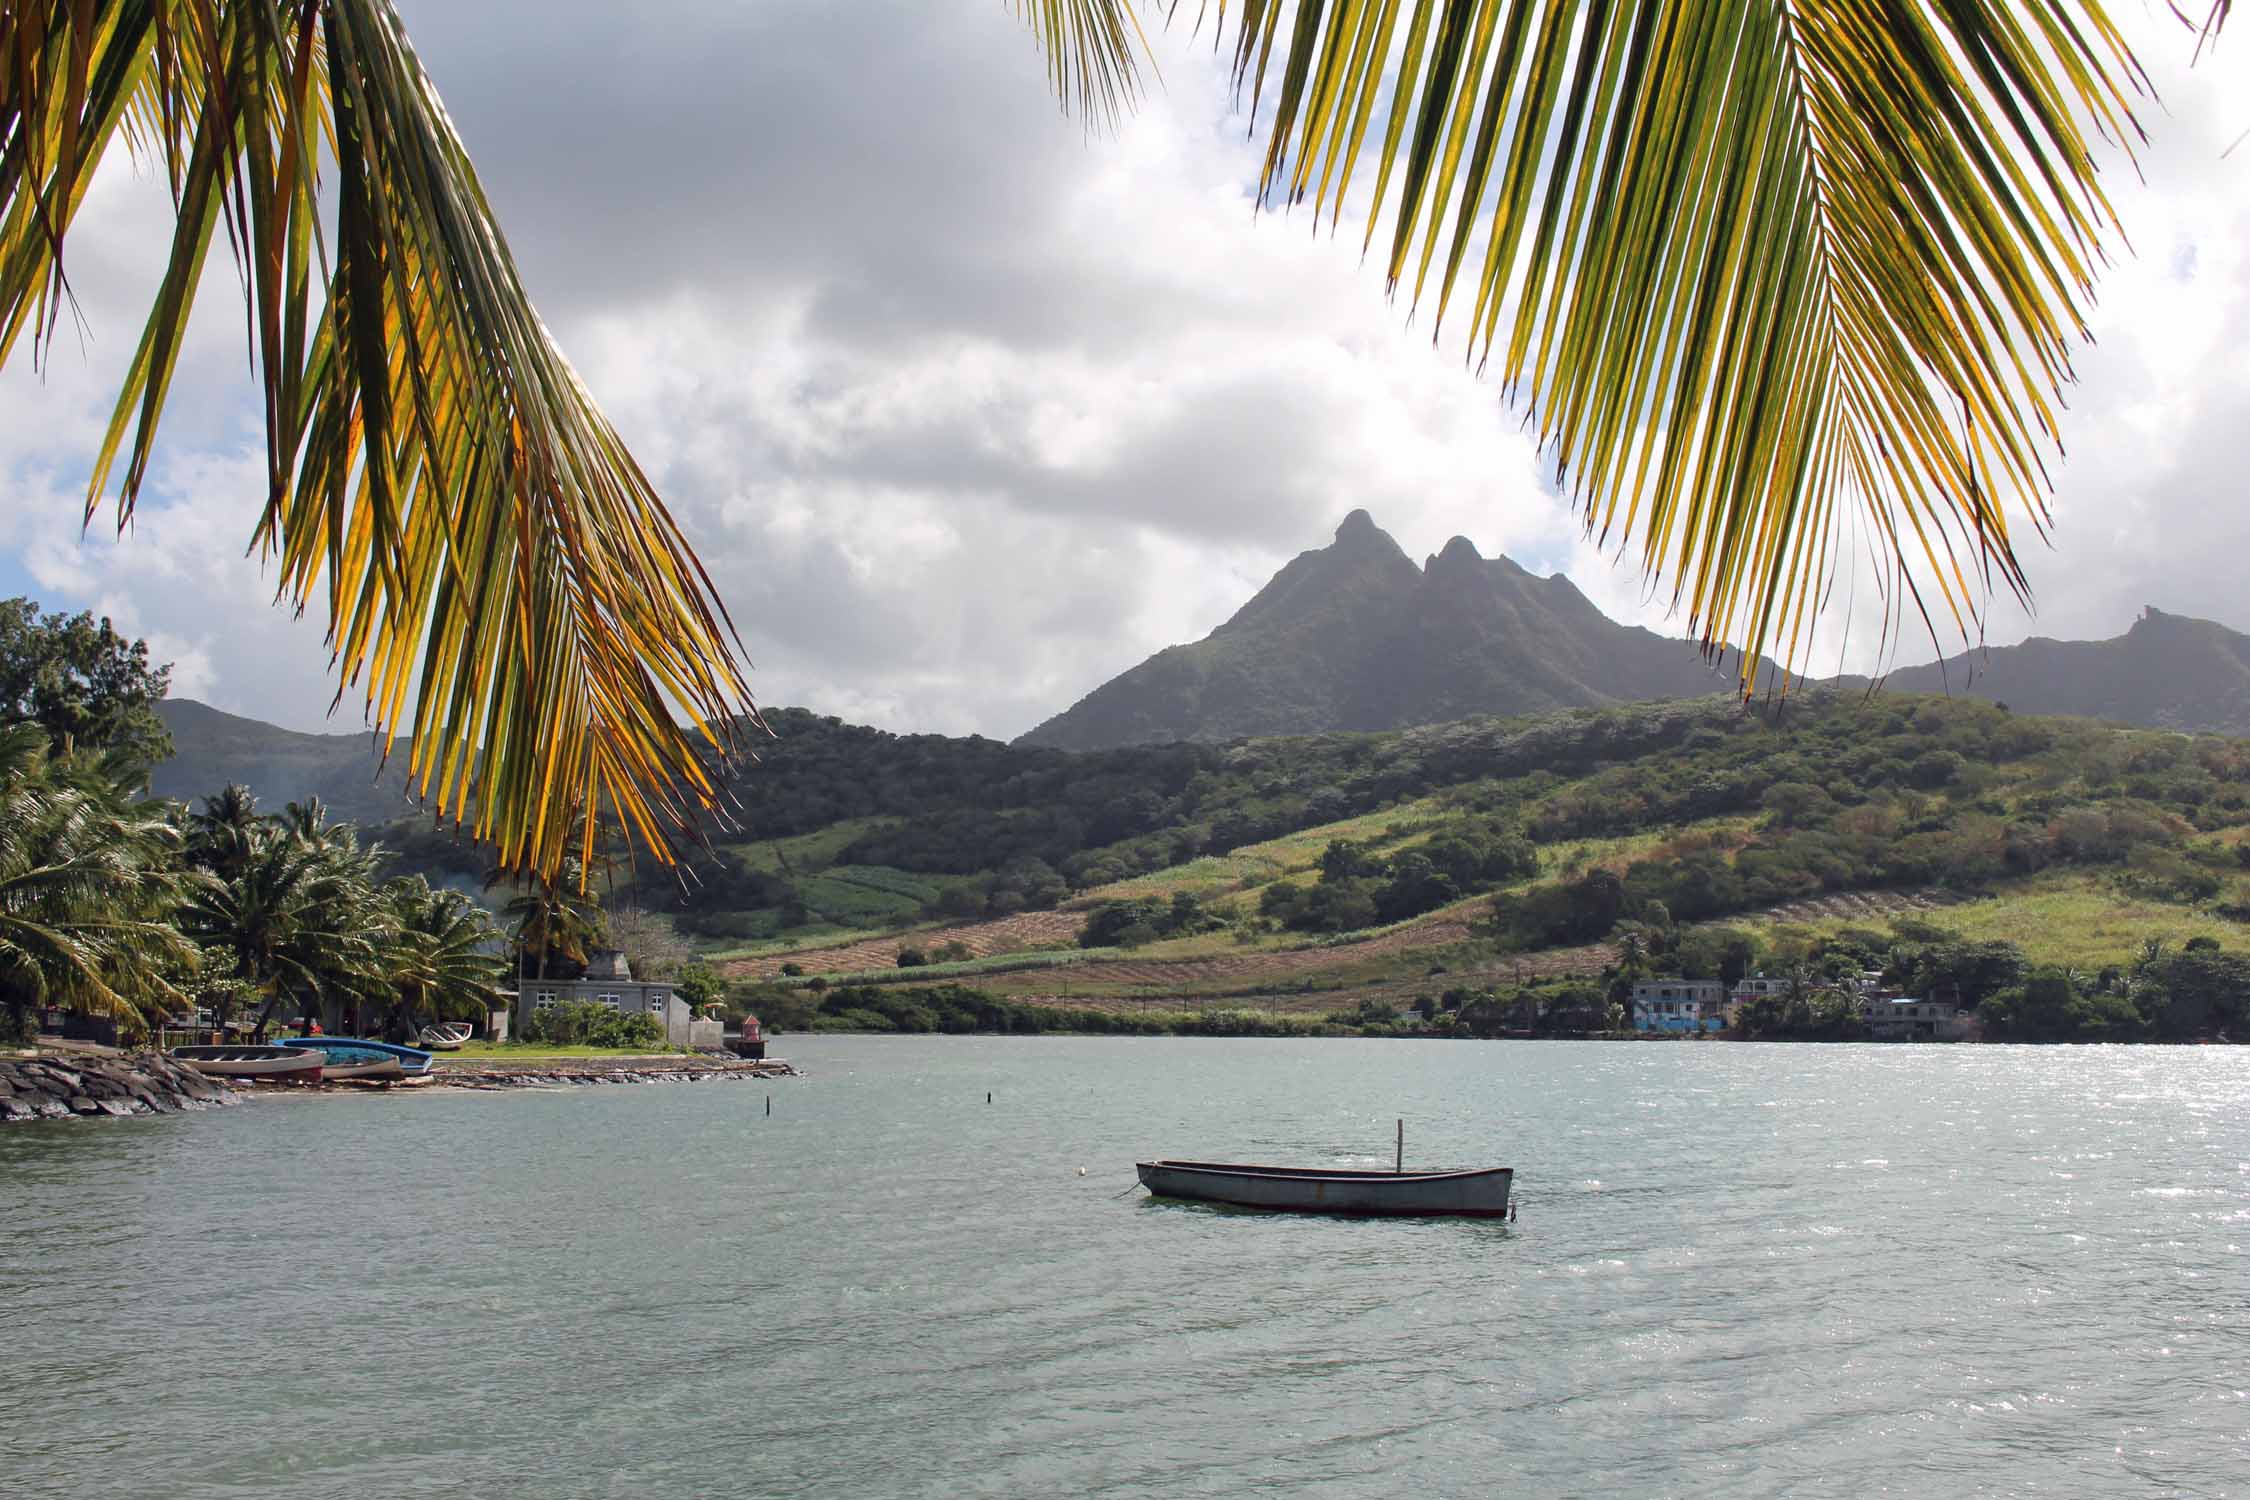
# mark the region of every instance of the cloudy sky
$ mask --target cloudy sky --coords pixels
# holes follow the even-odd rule
[[[994,0],[472,0],[400,0],[549,323],[681,518],[749,641],[760,702],[802,704],[887,727],[1014,736],[1159,647],[1206,634],[1281,564],[1363,505],[1417,557],[1458,534],[1543,572],[1563,569],[1612,614],[1664,628],[1636,569],[1585,544],[1494,389],[1465,375],[1456,343],[1434,351],[1358,262],[1356,236],[1314,238],[1306,218],[1252,217],[1247,191],[1258,166],[1207,40],[1155,34],[1162,84],[1113,138],[1089,138],[1049,100],[1030,40]],[[2149,603],[2249,629],[2250,504],[2250,146],[2220,154],[2250,127],[2250,35],[2189,71],[2190,41],[2160,5],[2116,7],[2162,92],[2141,172],[2111,174],[2133,245],[2106,279],[2068,425],[2053,546],[2028,549],[2038,615],[1996,601],[1987,639],[2115,635]],[[297,728],[355,728],[352,704],[332,719],[320,630],[272,608],[272,585],[245,551],[263,467],[231,266],[217,265],[173,398],[157,473],[131,532],[78,534],[77,497],[169,232],[161,188],[121,171],[98,182],[70,245],[85,318],[38,377],[21,357],[0,379],[0,592],[110,613],[176,663],[175,692]],[[1868,668],[1862,629],[1843,665]]]

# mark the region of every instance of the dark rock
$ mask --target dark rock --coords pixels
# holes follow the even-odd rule
[[[39,1111],[42,1117],[52,1119],[62,1119],[75,1118],[70,1106],[51,1098],[41,1100]]]
[[[102,1098],[95,1101],[101,1111],[113,1116],[126,1117],[138,1112],[132,1101],[119,1098]]]
[[[81,1095],[71,1100],[69,1107],[78,1114],[90,1115],[103,1113],[100,1103],[90,1096]]]

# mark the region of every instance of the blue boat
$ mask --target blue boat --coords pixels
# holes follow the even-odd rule
[[[305,1036],[278,1039],[275,1045],[296,1050],[316,1050],[328,1054],[329,1062],[323,1074],[329,1078],[350,1078],[417,1077],[429,1075],[435,1064],[434,1055],[428,1051],[377,1040],[351,1037]]]

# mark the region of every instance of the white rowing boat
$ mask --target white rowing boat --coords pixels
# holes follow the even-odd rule
[[[204,1075],[230,1078],[293,1083],[319,1083],[322,1079],[327,1057],[323,1052],[262,1045],[200,1045],[174,1047],[169,1056]]]

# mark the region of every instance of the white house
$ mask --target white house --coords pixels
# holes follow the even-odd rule
[[[1722,1031],[1727,1024],[1728,993],[1725,981],[1660,978],[1635,983],[1632,990],[1631,1018],[1635,1031],[1660,1032]]]
[[[1788,978],[1773,978],[1760,973],[1746,976],[1736,982],[1730,995],[1736,1005],[1754,999],[1786,996],[1791,982]]]
[[[1959,1041],[1969,1038],[1976,1024],[1972,1015],[1950,1003],[1924,999],[1875,997],[1868,1000],[1867,1019],[1870,1036],[1876,1040],[1916,1040]]]

